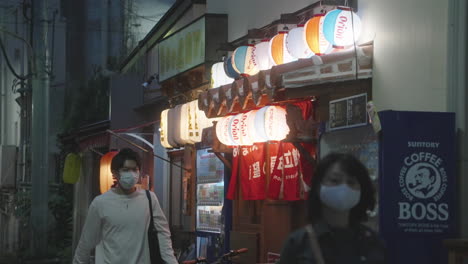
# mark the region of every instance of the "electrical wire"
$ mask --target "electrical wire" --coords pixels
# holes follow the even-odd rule
[[[2,51],[3,56],[4,56],[6,62],[9,69],[15,77],[21,80],[25,80],[29,78],[26,76],[21,76],[17,73],[16,72],[12,66],[9,59],[4,46],[2,38],[0,36],[0,47]]]
[[[24,42],[27,46],[30,52],[30,57],[32,58],[32,62],[31,71],[30,75],[34,75],[35,71],[35,66],[36,68],[35,61],[35,54],[33,49],[29,42],[27,40],[20,36],[1,27],[0,28],[0,32],[3,32],[20,40]],[[5,55],[7,58],[6,52],[5,50]],[[3,47],[3,42],[2,45]]]

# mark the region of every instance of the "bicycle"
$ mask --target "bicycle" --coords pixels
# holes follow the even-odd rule
[[[214,262],[210,263],[213,264],[225,264],[230,263],[231,260],[232,262],[232,258],[240,254],[247,252],[249,250],[246,248],[242,248],[237,250],[232,250],[225,254],[219,258]],[[184,261],[181,263],[186,264],[193,264],[202,263],[209,264],[206,258],[201,257],[194,260]]]

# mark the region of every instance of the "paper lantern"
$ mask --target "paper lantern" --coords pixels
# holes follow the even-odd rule
[[[213,65],[211,69],[211,82],[212,86],[210,87],[214,88],[231,83],[235,80],[234,79],[229,77],[226,73],[224,69],[224,62],[220,62],[213,64]]]
[[[111,187],[114,182],[114,180],[112,176],[111,167],[111,163],[114,156],[118,154],[118,151],[111,151],[102,156],[100,160],[100,190],[101,194],[107,192]]]
[[[173,148],[174,146],[173,147],[170,143],[169,145],[168,134],[168,115],[169,109],[167,109],[162,111],[160,121],[160,139],[161,145],[165,148]]]
[[[352,45],[357,41],[360,35],[361,29],[361,22],[359,16],[353,12],[352,12],[350,8],[340,7],[327,13],[325,16],[323,24],[323,32],[326,39],[335,46],[340,47],[344,47]]]
[[[253,54],[255,47],[254,45],[250,45],[246,46],[241,46],[235,49],[235,50],[232,55],[232,62],[234,70],[241,75],[247,75],[249,76],[257,74],[259,70],[256,65],[256,63],[253,57]]]
[[[247,129],[248,129],[247,133],[248,133],[250,138],[254,143],[265,142],[267,141],[266,135],[262,136],[258,131],[256,127],[256,121],[257,112],[260,110],[252,110],[247,113]],[[261,122],[264,123],[264,117]]]
[[[231,123],[231,120],[235,117],[231,115],[232,116],[226,116],[221,118],[218,122],[216,128],[216,134],[218,139],[221,143],[225,145],[232,146],[236,144],[236,143],[232,141],[231,136],[229,131]]]
[[[235,116],[231,119],[229,130],[229,134],[231,138],[231,141],[234,142],[234,145],[243,145],[241,146],[251,145],[254,143],[250,135],[249,131],[250,127],[249,128],[247,120],[248,118],[248,113],[242,113]]]
[[[294,57],[299,59],[308,58],[309,58],[315,54],[309,48],[307,43],[305,39],[305,35],[304,26],[302,23],[295,28],[291,29],[288,33],[286,37],[286,47],[289,53],[290,54]]]
[[[269,55],[270,49],[270,39],[263,39],[263,40],[255,45],[255,48],[253,52],[253,58],[258,69],[261,70],[266,70],[270,69],[273,65],[270,54]]]
[[[315,16],[307,21],[304,27],[305,39],[309,49],[317,55],[321,55],[329,53],[332,49],[332,45],[325,37],[323,33],[323,25],[325,14],[320,14]]]
[[[182,105],[178,105],[174,107],[174,113],[173,117],[169,120],[174,124],[172,133],[174,136],[174,142],[175,140],[177,146],[186,144],[184,143],[186,142],[182,139],[181,130],[181,123],[186,122],[185,117],[182,116]]]
[[[167,119],[168,120],[167,125],[167,130],[168,130],[167,134],[166,134],[169,145],[173,147],[175,147],[179,144],[176,142],[175,135],[176,127],[178,126],[176,122],[175,121],[177,117],[177,114],[175,109],[169,109]]]
[[[255,125],[256,133],[262,138],[264,138],[270,141],[278,141],[282,140],[286,137],[289,132],[289,127],[286,121],[286,111],[284,107],[278,106],[265,106],[259,110],[256,114],[255,121]]]
[[[291,62],[297,60],[297,59],[290,55],[286,47],[286,43],[287,31],[280,31],[278,34],[273,37],[270,41],[270,51],[269,53],[271,57],[271,59],[274,64],[275,65],[279,65]]]
[[[70,184],[74,184],[78,181],[81,171],[81,158],[79,154],[72,153],[68,153],[65,159],[63,174],[63,179],[64,183]]]
[[[232,58],[231,56],[227,59],[225,60],[224,65],[224,69],[227,76],[231,78],[238,79],[240,77],[238,72],[235,71],[232,64]]]
[[[192,129],[192,133],[193,132],[193,128],[189,128],[192,122],[193,125],[196,121],[190,119],[196,118],[195,117],[191,110],[188,103],[184,104],[182,104],[175,107],[179,107],[180,111],[179,122],[179,126],[177,131],[176,131],[180,138],[181,139],[177,142],[181,145],[189,144],[193,144],[194,142],[190,140],[189,135],[189,129]]]

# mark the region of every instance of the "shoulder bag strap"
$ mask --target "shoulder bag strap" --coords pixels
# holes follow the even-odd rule
[[[150,220],[150,227],[154,229],[155,230],[156,230],[155,225],[154,227],[153,214],[152,203],[150,194],[149,190],[145,190],[146,194],[147,197],[149,202]]]
[[[318,242],[318,239],[314,230],[311,224],[310,224],[306,226],[306,230],[308,234],[309,239],[313,255],[315,259],[317,264],[325,264],[325,263],[320,246]]]

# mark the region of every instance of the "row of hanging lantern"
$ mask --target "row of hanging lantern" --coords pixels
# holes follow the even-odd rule
[[[284,107],[280,106],[266,106],[257,110],[252,110],[248,112],[235,115],[231,115],[223,117],[218,121],[216,128],[216,135],[220,142],[228,146],[251,145],[255,143],[270,141],[279,141],[284,139],[289,132],[289,128],[286,122],[286,111]]]
[[[359,17],[349,7],[340,7],[325,14],[318,14],[310,19],[304,24],[300,24],[294,29],[281,31],[271,39],[265,39],[257,43],[239,47],[235,49],[231,56],[223,62],[214,64],[212,69],[213,87],[218,87],[229,83],[240,75],[254,75],[263,70],[268,70],[273,66],[288,63],[300,59],[310,58],[315,55],[319,56],[330,52],[348,47],[352,45],[358,40],[361,29],[361,22]],[[224,72],[219,70],[223,68]]]
[[[177,105],[176,107],[162,111],[160,125],[160,140],[163,147],[168,148],[172,148],[187,144],[194,144],[201,141],[202,131],[205,128],[213,126],[213,121],[219,120],[215,118],[210,119],[206,117],[205,113],[198,108],[198,100],[193,101],[185,104]]]

